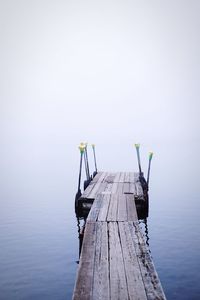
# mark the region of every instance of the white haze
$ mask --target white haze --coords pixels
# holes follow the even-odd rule
[[[175,142],[186,143],[199,143],[200,37],[200,1],[186,1],[63,1],[41,0],[27,1],[2,0],[0,6],[0,34],[1,38],[0,71],[0,95],[1,151],[2,165],[6,169],[5,162],[13,164],[29,152],[35,159],[43,152],[47,155],[55,147],[66,153],[66,158],[77,160],[76,146],[82,140],[96,143],[101,151],[107,147],[114,155],[116,146],[127,147],[138,141],[150,148]]]

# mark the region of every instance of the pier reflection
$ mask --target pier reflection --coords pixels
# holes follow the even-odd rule
[[[144,235],[146,244],[149,246],[149,234],[148,227],[147,218],[141,220],[139,220],[139,224],[141,225]]]
[[[76,212],[77,226],[78,231],[79,247],[79,257],[80,259],[81,250],[83,241],[84,233],[85,226],[87,217],[88,214],[83,217],[82,218],[82,213],[80,213],[80,217]],[[148,247],[149,245],[149,236],[148,225],[147,218],[143,219],[140,219],[139,221],[140,227],[141,227],[144,234],[145,241]],[[79,260],[76,262],[79,263]],[[88,212],[89,214],[89,211]]]
[[[84,230],[85,226],[86,218],[80,217],[77,215],[76,214],[77,224],[78,233],[79,245],[79,259],[80,257],[81,251],[83,239],[84,234]],[[79,260],[76,262],[79,263]]]

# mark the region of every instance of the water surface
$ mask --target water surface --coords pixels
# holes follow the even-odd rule
[[[2,170],[1,183],[1,202],[0,237],[1,241],[0,256],[0,296],[1,300],[46,299],[71,299],[74,285],[79,250],[77,222],[74,211],[74,197],[77,187],[79,156],[75,143],[71,145],[63,144],[41,148],[37,144],[32,151],[27,145],[19,145],[17,149],[10,149],[10,152],[3,153],[5,158],[1,165]],[[198,142],[194,146],[177,143],[171,151],[169,145],[155,144],[155,157],[153,158],[150,188],[150,215],[147,221],[150,248],[159,276],[168,299],[195,300],[199,299],[200,291],[200,281],[199,266],[200,258],[199,211],[200,207],[199,194],[200,188],[198,182]],[[112,154],[116,147],[115,143],[105,146],[102,142],[97,149],[99,168],[109,171],[128,171],[137,170],[135,150],[127,139],[127,144],[120,148],[119,153]],[[142,160],[144,169],[146,170],[146,149],[148,145],[144,145],[142,149]]]

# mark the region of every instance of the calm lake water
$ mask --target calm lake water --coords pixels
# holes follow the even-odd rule
[[[76,143],[58,143],[54,146],[53,143],[38,145],[20,144],[1,150],[1,165],[0,196],[1,200],[0,223],[0,300],[46,299],[51,300],[71,299],[74,285],[79,250],[77,222],[74,211],[74,196],[76,192],[79,162],[79,155]],[[163,144],[155,143],[154,148],[155,155],[152,162],[152,171],[150,181],[150,215],[148,219],[149,244],[156,268],[168,299],[193,300],[200,298],[200,233],[199,229],[200,225],[200,212],[199,155],[199,143],[190,143],[176,142],[173,146],[169,143]],[[107,171],[137,171],[136,154],[129,140],[121,145],[111,144],[105,146],[102,142],[97,147],[97,153],[99,169]],[[145,144],[141,151],[143,165],[145,171],[147,168],[147,156],[148,144]]]

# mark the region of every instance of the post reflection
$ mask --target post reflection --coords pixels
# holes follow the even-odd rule
[[[81,251],[83,239],[85,226],[86,218],[80,217],[79,218],[76,214],[77,224],[78,231],[79,247],[79,258],[80,258]],[[78,265],[79,261],[78,259],[77,263]]]
[[[146,244],[149,246],[149,234],[148,227],[147,218],[143,219],[138,222],[142,225],[142,231],[143,229]]]

